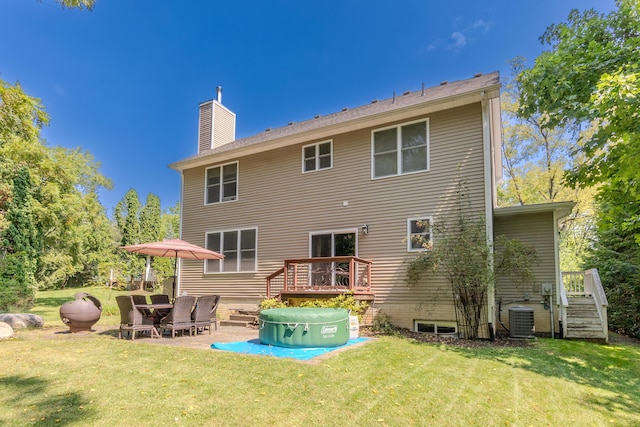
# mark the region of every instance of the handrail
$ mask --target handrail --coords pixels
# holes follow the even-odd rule
[[[275,272],[270,275],[266,278],[266,296],[267,298],[271,298],[271,291],[272,287],[271,284],[272,280],[281,275],[284,274],[285,269],[282,267]]]
[[[608,301],[601,282],[597,268],[586,271],[585,278],[590,277],[589,283],[595,303],[601,322],[606,342],[608,342],[608,324],[607,313]]]

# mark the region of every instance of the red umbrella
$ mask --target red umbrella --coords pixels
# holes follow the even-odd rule
[[[173,290],[175,298],[175,287],[177,264],[177,259],[180,258],[200,260],[211,259],[215,259],[219,260],[224,258],[224,255],[214,251],[209,250],[179,239],[172,239],[171,240],[124,246],[119,247],[129,252],[153,256],[168,257],[175,257],[174,270],[174,288]]]

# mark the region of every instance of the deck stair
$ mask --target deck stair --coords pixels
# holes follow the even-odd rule
[[[567,309],[567,334],[566,338],[572,339],[601,340],[607,340],[603,330],[603,324],[601,320],[593,297],[589,296],[583,296],[581,297],[572,297],[568,299],[569,303]]]
[[[258,325],[258,313],[249,311],[239,310],[240,311],[235,311],[230,314],[230,318],[227,320],[220,320],[220,326],[232,326],[253,327]]]

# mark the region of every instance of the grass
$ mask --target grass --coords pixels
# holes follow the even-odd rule
[[[98,333],[34,338],[35,332],[25,331],[0,345],[0,357],[4,365],[0,373],[0,425],[23,426],[77,426],[146,425],[225,426],[267,425],[288,426],[409,426],[535,426],[544,425],[599,426],[640,426],[640,347],[632,345],[602,345],[571,341],[540,339],[527,348],[511,347],[462,348],[443,344],[423,343],[396,337],[381,337],[361,347],[348,350],[316,363],[305,363],[284,359],[149,344],[143,339],[133,342]]]
[[[101,317],[100,324],[105,325],[118,325],[120,321],[119,310],[115,298],[116,296],[134,293],[138,293],[150,296],[151,292],[143,291],[134,291],[134,292],[101,286],[96,287],[74,288],[51,291],[44,291],[38,292],[36,299],[36,306],[29,312],[42,316],[46,323],[53,322],[60,322],[59,312],[60,306],[66,302],[75,300],[74,295],[79,292],[86,292],[96,297],[101,303],[103,308]]]

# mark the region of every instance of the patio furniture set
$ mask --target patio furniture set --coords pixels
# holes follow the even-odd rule
[[[145,295],[122,295],[116,297],[121,317],[121,322],[119,330],[119,338],[122,338],[122,332],[127,331],[133,340],[138,332],[147,333],[152,337],[160,338],[166,330],[171,332],[171,338],[175,337],[177,331],[189,331],[190,336],[208,329],[210,335],[212,323],[217,330],[216,313],[220,295],[207,295],[198,297],[190,296],[178,296],[172,304],[168,295],[151,295],[151,303],[148,303]]]

